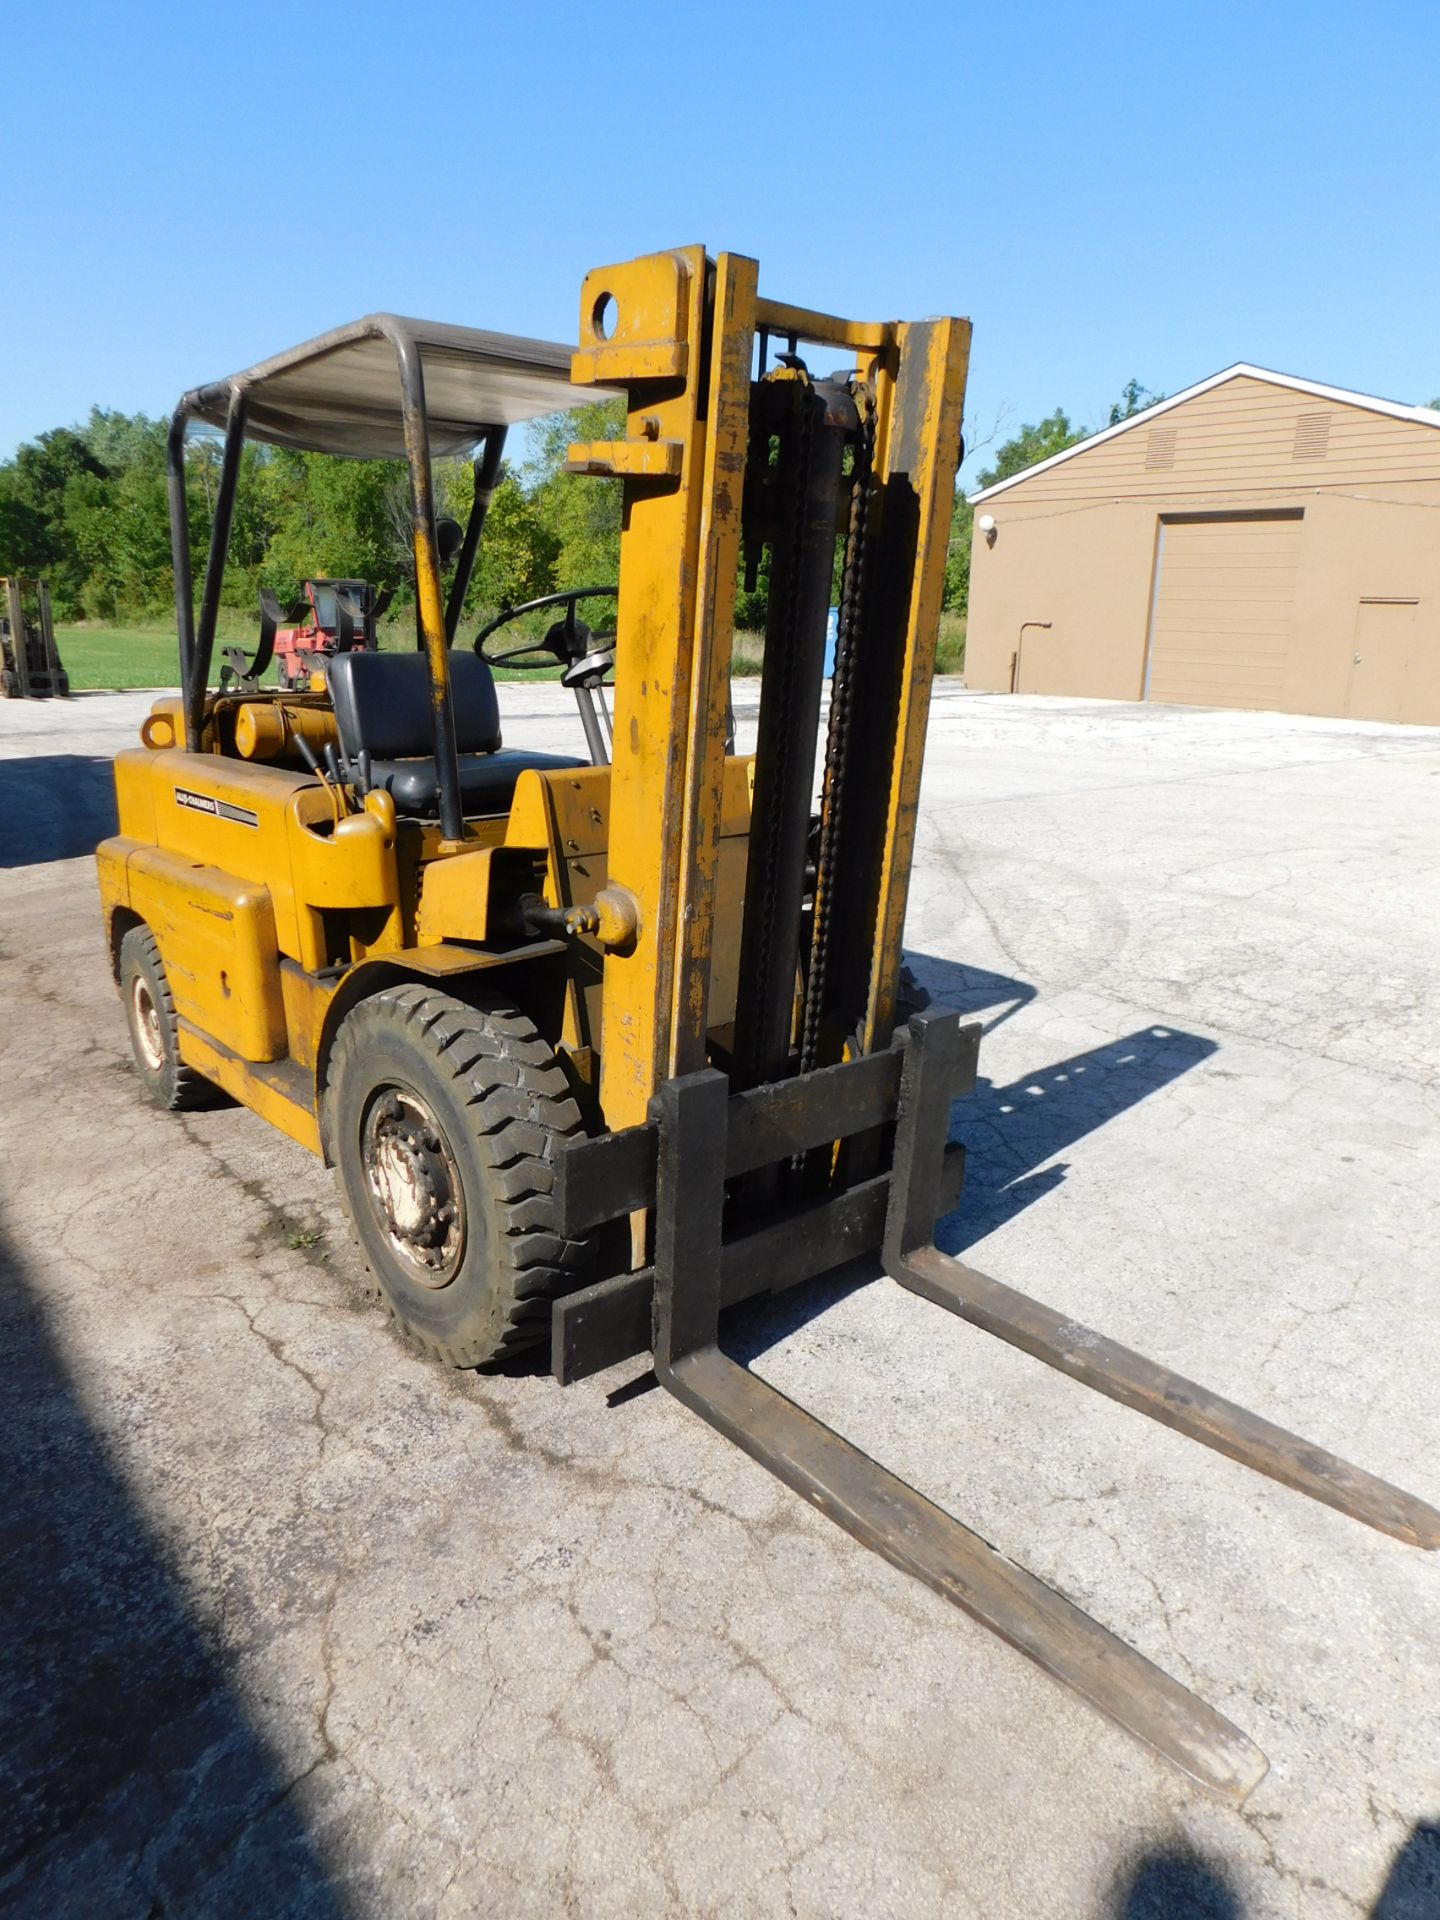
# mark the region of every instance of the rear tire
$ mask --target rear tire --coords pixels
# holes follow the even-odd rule
[[[187,1110],[205,1104],[214,1091],[204,1076],[182,1062],[179,1051],[178,1021],[158,947],[148,927],[141,925],[130,929],[124,936],[119,950],[119,983],[136,1064],[145,1097],[166,1111]]]
[[[582,1283],[590,1245],[560,1236],[552,1195],[555,1153],[582,1132],[581,1117],[553,1051],[526,1016],[508,1003],[475,1008],[418,983],[408,983],[366,999],[344,1019],[331,1057],[326,1097],[328,1138],[346,1211],[379,1293],[408,1337],[453,1367],[480,1367],[547,1338],[552,1299]]]

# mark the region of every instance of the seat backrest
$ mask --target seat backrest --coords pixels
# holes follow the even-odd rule
[[[418,650],[411,652],[348,652],[335,655],[329,662],[327,677],[341,746],[351,760],[363,751],[378,759],[415,758],[434,755],[434,722],[427,657]],[[497,752],[502,742],[497,694],[490,668],[471,651],[452,652],[449,658],[457,750],[463,753]]]

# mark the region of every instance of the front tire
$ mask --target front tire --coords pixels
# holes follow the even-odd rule
[[[589,1244],[560,1236],[552,1196],[555,1153],[582,1132],[580,1114],[553,1051],[524,1014],[509,1004],[474,1008],[416,982],[380,992],[347,1014],[336,1040],[326,1086],[328,1137],[346,1210],[377,1289],[406,1335],[456,1368],[484,1365],[538,1343],[548,1335],[551,1300],[580,1284]]]

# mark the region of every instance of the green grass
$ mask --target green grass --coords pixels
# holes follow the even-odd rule
[[[149,624],[113,627],[88,622],[56,626],[56,644],[74,691],[176,688],[179,683],[178,641],[173,625]],[[212,672],[212,684],[218,672],[218,657],[224,645],[238,645],[252,652],[257,640],[255,622],[222,617],[216,647],[217,663]],[[495,677],[500,681],[557,680],[561,670],[558,666],[538,670],[498,669]],[[384,650],[400,650],[413,645],[413,630],[387,624],[381,631],[381,645]],[[265,679],[275,680],[273,668]]]
[[[57,627],[57,644],[73,690],[110,690],[178,686],[178,647],[173,627],[160,624],[113,627],[85,623]],[[941,617],[936,670],[947,674],[964,671],[966,624],[964,615],[946,613]],[[735,634],[732,666],[738,676],[758,676],[763,663],[763,635],[742,631]],[[223,617],[217,647],[231,643],[253,648],[255,640],[254,622]],[[518,669],[499,669],[496,677],[504,681],[556,680],[561,670],[557,667],[534,672]],[[399,649],[413,644],[409,627],[387,622],[381,633],[382,647]]]
[[[147,687],[176,687],[179,681],[178,644],[173,626],[112,628],[89,624],[56,627],[56,644],[73,690],[110,690]]]
[[[943,674],[962,674],[964,669],[966,643],[967,621],[966,615],[946,612],[941,614],[936,656],[936,672]]]
[[[733,635],[731,666],[734,677],[750,677],[760,675],[763,667],[764,651],[764,636],[761,632],[740,630]]]
[[[941,616],[936,655],[936,671],[942,674],[958,674],[963,672],[965,655],[966,619],[964,615],[944,612]],[[738,677],[758,676],[762,672],[764,655],[764,635],[758,632],[741,630],[734,635],[732,655],[732,673]]]

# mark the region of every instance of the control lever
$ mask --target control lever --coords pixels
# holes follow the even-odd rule
[[[338,824],[340,818],[348,809],[343,787],[337,777],[333,777],[328,764],[323,764],[310,742],[297,731],[293,736],[296,749],[309,772],[323,783],[330,796]],[[334,752],[333,744],[327,748],[326,761],[330,760]]]
[[[309,772],[316,777],[328,783],[329,776],[310,742],[302,733],[296,732],[292,737],[297,751]]]
[[[324,750],[326,763],[336,791],[341,797],[346,810],[350,811],[351,799],[350,788],[355,782],[355,774],[347,758],[342,761],[338,745],[333,740],[327,742]]]

